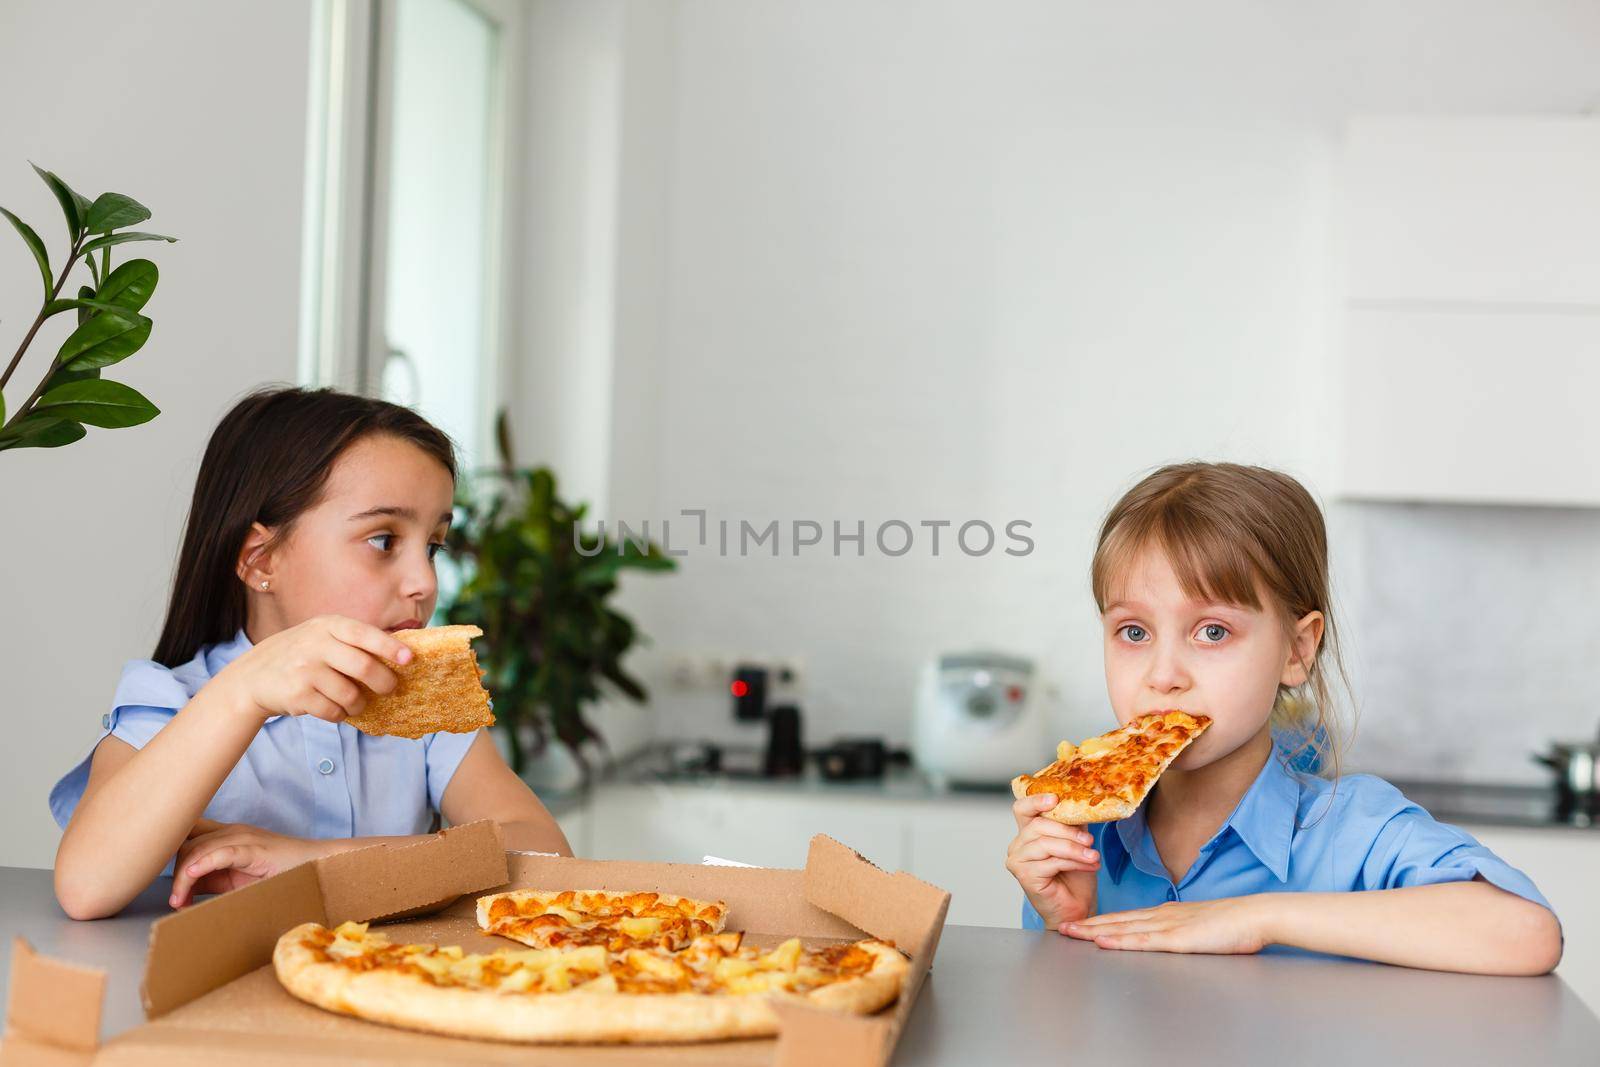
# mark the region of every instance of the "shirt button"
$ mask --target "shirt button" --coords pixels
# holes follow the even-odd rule
[[[334,769],[334,764],[332,760],[324,757],[316,766],[318,771],[323,775],[327,775],[332,773]]]

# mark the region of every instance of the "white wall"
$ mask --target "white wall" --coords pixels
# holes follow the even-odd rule
[[[0,20],[0,202],[31,222],[59,256],[64,228],[57,205],[26,161],[53,169],[86,196],[112,189],[136,197],[155,212],[149,228],[180,237],[179,244],[131,246],[159,263],[162,281],[149,307],[155,331],[144,350],[106,374],[141,389],[163,412],[145,427],[91,433],[67,449],[11,451],[0,458],[0,710],[6,741],[5,771],[0,776],[0,864],[49,866],[59,834],[45,804],[47,791],[92,742],[124,660],[149,656],[159,631],[170,575],[200,453],[215,422],[238,394],[260,383],[295,378],[310,3],[195,0],[141,6],[131,19],[126,5],[103,0],[67,5],[41,0],[6,0]],[[8,226],[0,236],[0,344],[8,359],[36,308],[38,281],[32,260]],[[65,332],[64,316],[42,334],[6,393],[14,404],[25,397]]]
[[[525,195],[508,198],[517,227],[504,255],[518,275],[513,317],[511,423],[519,463],[549,463],[563,480],[563,489],[598,503],[604,498],[609,460],[610,392],[616,328],[614,282],[617,260],[619,100],[623,67],[624,6],[616,0],[537,0],[525,9],[522,174]]]
[[[737,734],[717,693],[673,691],[665,668],[680,653],[802,656],[810,741],[851,730],[904,738],[915,670],[930,653],[979,642],[1037,655],[1063,691],[1056,725],[1067,734],[1105,721],[1098,634],[1083,578],[1097,521],[1117,493],[1151,465],[1196,456],[1268,463],[1302,474],[1315,490],[1332,484],[1334,310],[1339,306],[1337,152],[1341,119],[1363,113],[1572,113],[1600,102],[1600,8],[1569,3],[1213,4],[739,2],[684,0],[670,5],[626,4],[610,38],[645,50],[623,65],[622,83],[642,65],[655,92],[621,96],[618,143],[639,150],[599,192],[613,221],[609,436],[586,455],[605,458],[606,488],[595,489],[588,459],[579,486],[615,518],[659,520],[691,507],[734,521],[937,519],[1031,520],[1038,549],[1030,556],[791,557],[690,555],[678,576],[631,580],[626,597],[656,645],[636,660],[655,686],[657,726],[666,735]],[[647,7],[670,35],[628,34]],[[621,253],[641,232],[660,265]],[[1360,544],[1341,542],[1337,562],[1359,563]],[[551,358],[530,335],[529,356]]]

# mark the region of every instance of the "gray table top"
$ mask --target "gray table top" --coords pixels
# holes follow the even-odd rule
[[[942,936],[933,974],[925,986],[894,1056],[894,1064],[964,1065],[1039,1060],[1138,1064],[1185,1056],[1192,1062],[1331,1064],[1403,1061],[1470,1063],[1593,1064],[1600,1061],[1600,1022],[1558,977],[1500,978],[1427,972],[1351,961],[1268,955],[1229,957],[1104,951],[1054,934],[949,925]],[[20,934],[42,953],[109,971],[103,1040],[144,1021],[138,994],[150,922],[167,912],[167,882],[159,882],[116,918],[91,922],[69,921],[54,902],[50,871],[0,867],[0,944]],[[0,969],[0,996],[8,979],[8,966]]]

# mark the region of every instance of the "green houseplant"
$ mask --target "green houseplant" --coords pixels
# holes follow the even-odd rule
[[[74,191],[54,173],[33,166],[54,194],[66,219],[69,250],[58,274],[53,271],[48,249],[35,230],[12,212],[0,206],[0,212],[15,228],[37,264],[44,290],[40,310],[0,375],[0,450],[31,447],[60,447],[85,437],[85,425],[109,428],[137,425],[151,420],[160,412],[150,401],[128,385],[100,378],[101,370],[137,352],[149,338],[153,323],[140,312],[157,286],[158,270],[152,261],[136,258],[112,269],[111,249],[129,242],[176,240],[162,235],[125,229],[150,219],[151,212],[129,196],[105,192],[92,201]],[[33,392],[8,412],[4,391],[46,320],[66,312],[76,312],[76,327],[44,370]],[[74,269],[81,261],[92,284],[78,286],[75,297],[62,297]]]
[[[513,769],[523,774],[530,756],[541,754],[552,735],[570,751],[587,783],[593,771],[581,745],[605,742],[585,716],[586,708],[601,697],[603,682],[638,703],[647,699],[644,687],[624,670],[621,657],[641,639],[632,621],[609,605],[622,570],[669,571],[676,566],[654,543],[626,540],[620,543],[582,528],[588,506],[567,504],[558,494],[555,476],[548,468],[518,469],[512,465],[504,413],[497,424],[503,467],[479,474],[457,497],[464,519],[452,528],[447,541],[464,580],[444,611],[448,623],[477,625],[484,631],[479,653],[497,719],[506,733]]]

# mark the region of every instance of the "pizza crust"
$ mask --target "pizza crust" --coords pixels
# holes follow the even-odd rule
[[[1143,800],[1142,795],[1137,801],[1131,801],[1119,798],[1111,798],[1094,805],[1083,799],[1064,799],[1054,807],[1041,814],[1045,817],[1064,824],[1077,826],[1101,822],[1117,821],[1133,814]],[[1013,792],[1019,799],[1026,794],[1021,785],[1024,779],[1020,777],[1013,782]]]
[[[909,967],[904,957],[889,945],[871,941],[859,943],[875,957],[871,971],[806,993],[718,994],[681,993],[631,994],[586,990],[581,986],[567,991],[521,994],[434,984],[414,973],[377,969],[360,971],[320,958],[304,941],[323,929],[316,923],[304,923],[283,934],[275,948],[272,961],[280,983],[292,996],[327,1010],[393,1026],[441,1035],[526,1043],[680,1043],[775,1036],[780,1024],[772,1001],[782,999],[836,1011],[870,1015],[893,1001],[898,995]]]
[[[398,678],[396,688],[388,694],[372,694],[362,712],[345,720],[353,727],[369,735],[416,739],[434,732],[468,733],[495,723],[488,695],[482,684],[482,671],[469,642],[483,633],[477,626],[457,625],[395,631],[391,636],[414,651],[412,661],[404,666],[385,661]]]

